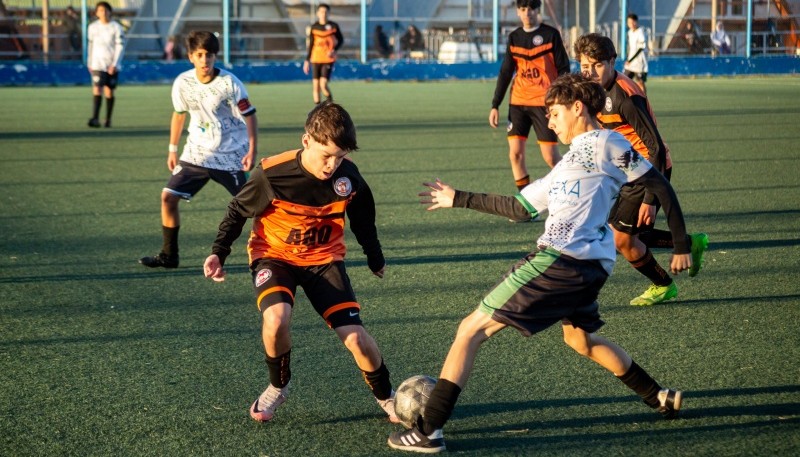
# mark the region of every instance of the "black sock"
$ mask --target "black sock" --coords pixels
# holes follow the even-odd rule
[[[93,114],[92,118],[94,119],[98,119],[102,101],[102,97],[99,95],[94,95],[93,98]]]
[[[661,388],[657,382],[646,372],[633,361],[631,366],[626,373],[618,377],[623,383],[639,395],[647,405],[653,408],[659,406],[657,395]]]
[[[673,282],[671,277],[669,275],[658,263],[648,248],[646,252],[640,259],[630,262],[633,267],[642,274],[651,280],[654,285],[661,286],[665,286],[669,285]]]
[[[438,429],[441,429],[449,419],[461,392],[461,388],[456,384],[444,379],[439,379],[436,384],[425,407],[424,418],[420,421],[421,425],[421,430],[424,434],[429,435]]]
[[[179,227],[170,227],[162,226],[163,243],[161,252],[162,252],[170,257],[178,257],[178,237]]]
[[[530,175],[525,175],[524,177],[519,179],[515,180],[515,184],[519,191],[520,191],[525,187],[530,184]]]
[[[267,355],[265,359],[268,368],[270,384],[276,387],[281,388],[285,387],[289,382],[291,378],[290,359],[290,355],[291,349],[285,353],[274,358]]]
[[[109,98],[106,98],[106,123],[110,123],[112,115],[114,104],[115,99],[113,96]]]
[[[649,248],[673,248],[674,246],[671,232],[663,230],[654,229],[639,233],[638,238]]]
[[[382,359],[379,369],[372,372],[362,371],[363,376],[366,383],[377,400],[384,400],[390,397],[392,388],[390,380],[390,374]]]

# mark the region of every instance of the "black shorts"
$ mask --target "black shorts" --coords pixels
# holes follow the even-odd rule
[[[326,79],[330,79],[333,70],[334,64],[333,62],[329,63],[312,63],[312,78],[315,79],[325,78]]]
[[[185,200],[190,201],[193,196],[202,189],[209,180],[213,180],[223,186],[232,195],[237,195],[248,178],[246,174],[243,170],[232,171],[219,170],[201,167],[181,161],[173,170],[173,174],[163,190],[178,196]]]
[[[479,307],[481,311],[491,315],[492,319],[518,329],[523,335],[528,336],[541,331],[560,321],[582,329],[589,333],[597,332],[604,324],[600,317],[596,299],[608,276],[607,272],[597,260],[580,260],[562,254],[550,247],[529,254],[515,265],[482,301]]]
[[[644,186],[627,184],[621,187],[619,195],[614,204],[609,214],[608,223],[617,231],[631,235],[635,235],[653,229],[655,223],[642,226],[637,226],[640,208],[644,200],[645,190]],[[671,168],[666,170],[665,176],[669,181],[671,174]],[[657,213],[660,207],[660,203],[656,199],[655,204]]]
[[[647,72],[641,72],[625,71],[624,74],[628,77],[635,80],[640,80],[644,83],[647,79]]]
[[[91,73],[92,81],[92,85],[95,87],[107,87],[112,90],[116,88],[118,83],[118,78],[119,72],[116,72],[112,75],[107,72],[103,71],[97,71],[93,70]]]
[[[277,260],[264,258],[255,260],[251,266],[251,270],[258,308],[261,313],[268,307],[280,303],[287,303],[294,306],[297,285],[301,286],[316,312],[325,320],[329,327],[336,328],[346,325],[363,325],[360,316],[360,306],[357,302],[343,261],[337,261],[322,265],[312,266],[296,266]]]
[[[527,139],[529,135],[531,127],[533,127],[539,143],[546,143],[557,144],[558,138],[554,131],[548,128],[548,120],[546,116],[546,108],[538,106],[531,106],[509,105],[507,133],[507,137],[517,137]]]

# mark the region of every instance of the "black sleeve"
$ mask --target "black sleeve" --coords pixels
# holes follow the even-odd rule
[[[265,173],[260,164],[251,174],[251,179],[245,184],[240,192],[232,199],[227,208],[226,213],[219,227],[217,236],[212,246],[211,253],[218,256],[222,265],[230,253],[233,242],[241,235],[244,225],[248,218],[253,218],[263,213],[273,199],[273,191],[267,180]]]
[[[335,36],[337,43],[334,49],[338,51],[342,46],[344,42],[343,33],[342,35],[341,30],[338,24],[335,24]]]
[[[570,63],[568,54],[565,48],[559,32],[555,29],[554,34],[554,61],[559,76],[570,72]]]
[[[310,61],[310,56],[311,58],[312,51],[314,44],[314,40],[313,25],[312,27],[309,31],[308,40],[308,45],[306,59]]]
[[[686,231],[685,222],[679,202],[673,188],[663,175],[655,169],[650,169],[646,174],[631,183],[645,186],[648,192],[655,194],[662,206],[673,240],[675,254],[686,254],[691,252],[691,241]]]
[[[628,62],[632,62],[638,55],[642,53],[643,49],[641,48],[640,48],[626,61]]]
[[[517,197],[492,194],[475,193],[466,191],[456,190],[453,202],[453,207],[466,208],[489,214],[505,217],[517,221],[529,220],[537,215],[528,210],[520,201]]]
[[[358,243],[362,246],[363,252],[366,256],[368,265],[372,272],[376,272],[385,266],[385,260],[377,233],[377,229],[375,223],[376,215],[374,197],[368,185],[362,180],[356,194],[346,209],[347,215],[351,225],[351,230],[354,234]]]
[[[500,105],[511,82],[516,68],[515,62],[510,50],[510,37],[509,39],[509,43],[506,48],[506,52],[500,68],[497,80],[495,93],[492,102],[492,108],[497,109]]]
[[[648,108],[646,99],[638,95],[635,95],[625,99],[619,108],[620,112],[632,127],[644,144],[648,151],[648,160],[658,172],[664,173],[666,168],[666,148]],[[651,205],[655,203],[655,197],[647,190],[643,202]]]

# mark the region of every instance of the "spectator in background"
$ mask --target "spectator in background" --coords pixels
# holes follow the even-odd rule
[[[406,32],[403,35],[400,40],[401,48],[405,57],[413,57],[411,53],[424,53],[419,57],[424,57],[425,46],[424,39],[419,29],[413,25],[409,25]]]
[[[391,57],[392,52],[388,37],[384,31],[382,25],[376,25],[373,38],[374,42],[374,49],[378,54],[380,58],[386,59]]]
[[[699,36],[695,27],[693,23],[689,21],[686,24],[683,35],[684,40],[688,55],[689,54],[702,54],[702,47]]]
[[[81,51],[81,20],[76,10],[70,5],[66,9],[62,21],[65,32],[67,35],[71,51],[74,53]]]
[[[163,59],[170,62],[182,59],[182,53],[179,40],[176,35],[170,35],[164,49]]]
[[[715,52],[719,54],[731,54],[731,47],[730,49],[731,42],[730,38],[724,29],[724,25],[722,21],[717,21],[715,29],[712,33],[710,38]]]

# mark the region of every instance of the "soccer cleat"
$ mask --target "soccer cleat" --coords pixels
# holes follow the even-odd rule
[[[252,419],[261,422],[266,422],[271,420],[274,416],[275,410],[286,401],[289,391],[289,384],[282,388],[273,387],[271,384],[254,402],[250,408],[250,415]]]
[[[666,286],[658,286],[653,284],[641,295],[631,300],[629,305],[638,306],[649,306],[669,300],[676,297],[678,294],[678,289],[676,284],[673,282]]]
[[[110,120],[106,120],[104,124],[105,129],[106,128],[110,128],[111,126],[111,122]]]
[[[704,260],[703,256],[709,244],[709,238],[707,234],[703,233],[690,234],[691,240],[691,245],[692,265],[689,270],[688,273],[690,277],[696,276],[703,266]]]
[[[659,405],[657,408],[658,412],[662,414],[665,418],[670,419],[677,417],[682,404],[682,393],[683,392],[669,389],[661,389],[657,395],[659,401]]]
[[[94,128],[98,128],[100,127],[100,123],[98,119],[96,118],[90,118],[87,124],[90,127]]]
[[[432,434],[426,436],[420,429],[418,420],[418,424],[414,425],[411,429],[392,433],[389,437],[387,442],[390,448],[406,451],[422,453],[437,453],[446,449],[442,429],[435,430]]]
[[[173,256],[170,256],[162,252],[156,255],[151,257],[149,256],[140,258],[139,263],[147,267],[154,268],[160,267],[167,268],[177,268],[179,264],[179,259],[177,255]]]

